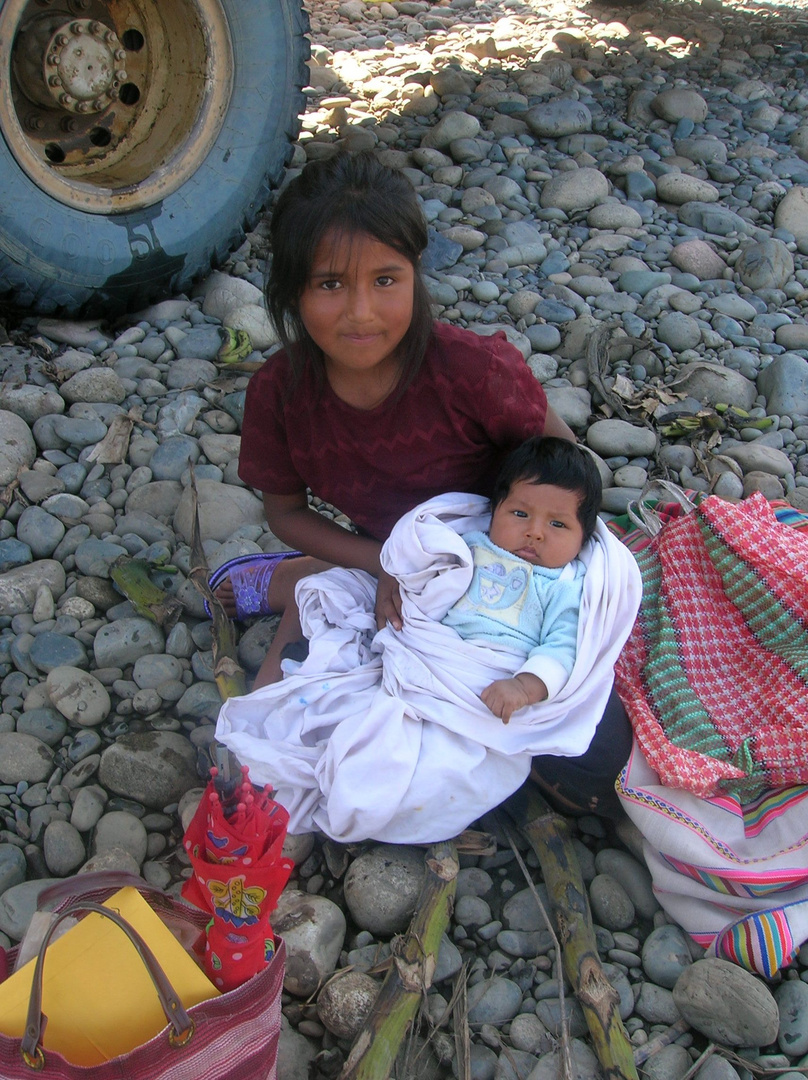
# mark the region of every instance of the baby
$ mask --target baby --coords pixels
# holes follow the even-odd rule
[[[575,661],[578,623],[585,567],[578,554],[594,532],[602,493],[600,474],[591,456],[572,442],[556,437],[538,437],[527,440],[505,460],[492,496],[492,517],[488,534],[477,531],[463,534],[473,556],[473,574],[468,590],[449,610],[443,621],[465,639],[476,639],[517,649],[527,657],[513,677],[494,681],[480,695],[485,705],[506,724],[515,711],[556,696],[568,679]]]

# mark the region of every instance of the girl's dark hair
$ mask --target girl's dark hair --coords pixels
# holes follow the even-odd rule
[[[413,379],[420,367],[433,326],[432,305],[419,271],[420,257],[428,242],[427,226],[415,191],[405,175],[382,164],[371,150],[355,154],[342,150],[330,158],[310,163],[281,192],[271,218],[270,233],[272,256],[266,279],[266,294],[269,313],[280,340],[290,358],[295,379],[309,366],[320,380],[324,374],[323,354],[305,330],[299,311],[299,299],[310,277],[315,251],[326,234],[350,236],[365,234],[397,251],[411,263],[415,271],[413,318],[401,345],[401,370],[399,392]]]
[[[594,533],[602,496],[602,481],[594,459],[585,449],[568,440],[556,437],[534,437],[526,441],[507,457],[497,478],[491,502],[493,511],[505,500],[514,484],[523,481],[536,484],[554,485],[580,495],[577,516],[583,531],[583,542],[589,540]]]

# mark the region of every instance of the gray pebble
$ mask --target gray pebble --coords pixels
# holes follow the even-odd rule
[[[17,523],[17,539],[28,546],[35,558],[47,558],[51,556],[66,533],[66,528],[62,521],[48,513],[39,506],[29,506],[22,513]]]
[[[88,833],[97,823],[103,814],[108,797],[104,789],[96,785],[89,785],[78,790],[74,799],[70,822],[80,833]]]
[[[635,1012],[649,1023],[671,1025],[680,1020],[680,1012],[678,1006],[678,999],[675,999],[672,991],[656,985],[650,982],[643,982],[635,1006]]]
[[[808,1053],[808,984],[800,980],[791,979],[782,983],[774,992],[774,996],[779,1014],[778,1044],[783,1052],[791,1057],[800,1057]]]
[[[196,762],[196,751],[184,736],[171,732],[156,732],[151,733],[124,735],[102,752],[99,769],[99,782],[113,793],[129,796],[148,806],[160,809],[179,800],[184,793],[197,785]]]
[[[124,667],[135,662],[142,656],[157,652],[162,652],[165,642],[163,632],[153,623],[141,617],[121,618],[104,626],[96,635],[94,641],[94,656],[97,667]]]
[[[642,951],[642,959],[643,969],[651,982],[672,990],[682,972],[691,965],[692,959],[685,934],[678,926],[667,924],[653,930],[644,943]]]
[[[700,1080],[739,1080],[739,1073],[727,1059],[719,1054],[712,1054],[699,1069],[695,1076]]]
[[[518,985],[510,980],[498,976],[475,984],[468,991],[468,1017],[470,1025],[489,1024],[500,1025],[510,1020],[516,1015],[522,1000],[522,993]]]
[[[335,969],[344,940],[346,929],[345,916],[338,906],[325,897],[287,890],[280,897],[273,919],[273,929],[284,937],[287,948],[287,971],[285,986],[289,992],[304,998],[315,992]]]
[[[403,930],[407,925],[420,893],[424,871],[423,854],[417,849],[402,846],[380,845],[352,862],[345,880],[345,900],[354,920],[360,927],[385,936]]]
[[[93,855],[102,855],[109,850],[118,849],[126,851],[139,866],[146,858],[147,847],[147,838],[146,831],[139,819],[131,814],[120,811],[111,811],[103,814],[95,826],[93,849]]]
[[[53,708],[43,707],[26,711],[20,716],[15,729],[20,733],[30,735],[51,747],[58,745],[66,734],[68,726],[63,716]]]
[[[39,894],[51,885],[55,883],[56,879],[44,877],[40,879],[24,882],[11,886],[0,895],[0,930],[15,942],[21,941],[27,929],[33,914],[36,910]]]
[[[16,732],[0,733],[0,782],[7,784],[16,784],[20,782],[36,783],[47,779],[53,767],[53,753],[45,743],[31,735]]]
[[[454,915],[456,922],[464,926],[468,930],[475,930],[491,921],[491,909],[485,901],[475,896],[467,895],[459,897],[456,901]]]
[[[661,1048],[659,1052],[651,1056],[642,1066],[642,1076],[647,1080],[681,1080],[691,1067],[692,1061],[686,1049],[679,1045],[673,1044]]]
[[[722,959],[704,959],[696,962],[682,973],[673,990],[673,999],[683,1018],[709,1038],[730,1047],[765,1046],[777,1039],[779,1028],[779,1017],[777,1005],[769,990],[749,972]]]
[[[63,666],[82,667],[87,665],[88,661],[87,651],[81,641],[74,637],[52,632],[46,632],[36,636],[29,651],[29,656],[35,667],[46,675],[56,669]]]
[[[597,1058],[589,1046],[578,1038],[572,1038],[570,1048],[573,1064],[573,1080],[594,1080],[603,1074]],[[538,1064],[529,1075],[529,1080],[556,1080],[560,1074],[560,1063],[557,1049],[540,1057]]]
[[[634,906],[622,885],[610,875],[601,873],[594,878],[589,887],[590,902],[595,920],[610,930],[625,930],[634,923],[636,915]]]
[[[43,840],[43,848],[45,861],[50,873],[57,877],[65,877],[76,871],[86,859],[86,853],[83,841],[77,829],[67,821],[53,820],[45,828]]]
[[[503,905],[502,916],[506,929],[514,931],[546,931],[546,921],[538,905],[531,889],[523,889],[511,896]],[[545,912],[549,914],[551,909],[546,887],[542,884],[538,884],[537,891]]]
[[[0,894],[4,893],[9,889],[23,882],[26,876],[26,860],[20,848],[10,843],[0,843]]]

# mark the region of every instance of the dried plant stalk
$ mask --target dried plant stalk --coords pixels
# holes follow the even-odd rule
[[[600,961],[584,883],[567,822],[552,810],[533,785],[528,782],[504,804],[504,808],[523,832],[539,859],[543,876],[551,901],[557,932],[561,945],[564,971],[584,1012],[595,1052],[608,1080],[639,1080],[632,1047],[618,1011],[619,995],[606,977]]]
[[[372,1009],[355,1040],[339,1080],[388,1080],[403,1041],[417,1013],[422,997],[431,985],[441,940],[448,926],[453,905],[459,864],[456,849],[450,841],[434,844],[427,854],[424,882],[409,929],[393,946],[393,961]]]
[[[655,1038],[644,1045],[637,1048],[634,1052],[635,1065],[639,1066],[666,1046],[674,1042],[691,1028],[685,1019],[681,1019]]]
[[[210,573],[201,540],[198,509],[198,495],[193,470],[191,476],[192,504],[191,565],[190,579],[208,603],[213,623],[212,636],[212,647],[214,667],[214,676],[222,701],[226,701],[231,697],[245,695],[246,683],[244,672],[238,662],[234,626],[208,584]]]

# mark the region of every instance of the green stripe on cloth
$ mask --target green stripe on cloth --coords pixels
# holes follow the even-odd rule
[[[808,537],[802,528],[784,528],[765,499],[757,494],[737,505],[710,495],[691,513],[672,515],[657,536],[643,548],[636,546],[636,533],[626,533],[643,577],[643,597],[637,621],[616,667],[617,685],[644,755],[664,784],[692,791],[700,797],[729,795],[745,804],[768,789],[808,782],[808,625]],[[806,516],[788,511],[789,523],[804,525]]]
[[[662,570],[655,546],[636,553],[643,580],[643,594],[638,620],[642,627],[648,656],[641,676],[649,702],[668,739],[679,745],[686,740],[688,749],[730,763],[733,753],[712,722],[708,712],[691,686],[682,663],[675,627],[661,591]]]
[[[800,679],[808,680],[808,634],[799,619],[800,615],[791,611],[774,595],[765,579],[719,536],[714,527],[699,518],[699,527],[712,563],[722,580],[725,595],[732,601],[752,633],[764,648],[781,658]]]

